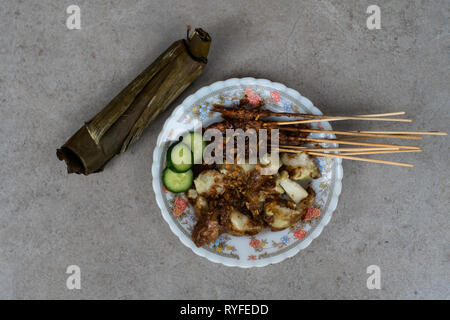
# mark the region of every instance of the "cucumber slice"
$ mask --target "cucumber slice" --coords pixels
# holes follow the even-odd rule
[[[183,143],[177,143],[169,148],[167,156],[168,160],[168,166],[173,170],[177,172],[184,172],[188,170],[192,167],[193,163],[193,158],[192,153],[189,147]]]
[[[206,146],[206,142],[203,138],[202,134],[197,132],[191,132],[185,135],[184,135],[182,139],[183,143],[187,145],[191,150],[193,154],[193,158],[194,164],[201,164],[203,159],[203,153]]]
[[[166,168],[163,172],[163,183],[167,190],[176,193],[180,193],[189,190],[192,185],[193,181],[193,171],[189,170],[185,172],[175,172],[170,168]]]

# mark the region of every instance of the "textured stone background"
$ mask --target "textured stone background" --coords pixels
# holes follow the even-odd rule
[[[1,187],[0,194],[0,298],[213,298],[271,298],[280,299],[325,298],[450,298],[449,138],[429,137],[423,141],[424,153],[385,158],[414,162],[413,169],[344,161],[343,193],[332,221],[319,238],[297,256],[279,264],[259,269],[244,270],[217,265],[195,255],[170,232],[156,205],[151,185],[151,159],[157,136],[170,110],[161,115],[131,150],[113,161],[102,174],[88,176],[67,175],[65,165],[56,159],[55,150],[175,40],[184,37],[186,24],[205,27],[213,39],[210,62],[204,73],[174,104],[208,83],[233,77],[254,76],[280,82],[298,90],[329,115],[405,110],[414,121],[412,125],[397,128],[449,130],[449,1],[377,1],[382,11],[382,30],[369,31],[366,27],[366,9],[373,1],[201,1],[135,0],[123,1],[0,1],[0,22]],[[82,31],[70,31],[65,27],[66,9],[71,3],[81,6]],[[67,291],[65,269],[72,263],[82,268],[82,290]],[[378,264],[382,271],[382,290],[367,290],[366,266]],[[393,128],[379,123],[364,123],[366,129]],[[336,127],[361,128],[362,123],[347,122]]]

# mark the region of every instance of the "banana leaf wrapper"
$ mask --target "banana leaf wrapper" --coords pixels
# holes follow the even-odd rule
[[[126,151],[128,147],[138,139],[151,122],[173,102],[201,73],[206,64],[211,41],[210,36],[203,29],[198,28],[190,36],[188,31],[187,40],[180,40],[175,42],[135,79],[125,88],[102,110],[74,134],[57,152],[58,159],[66,161],[68,173],[89,174],[102,171],[106,163],[116,155]]]

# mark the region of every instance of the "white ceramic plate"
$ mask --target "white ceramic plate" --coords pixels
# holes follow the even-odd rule
[[[260,267],[279,262],[293,256],[306,247],[321,233],[324,227],[328,224],[337,205],[340,192],[343,173],[340,159],[317,158],[322,177],[313,181],[313,187],[316,192],[316,203],[310,211],[311,220],[297,223],[294,227],[277,232],[271,232],[268,228],[254,237],[239,237],[223,234],[215,242],[197,249],[191,238],[191,232],[196,223],[192,208],[186,202],[183,194],[174,194],[165,190],[162,184],[162,172],[165,167],[165,157],[168,146],[176,140],[181,134],[193,130],[194,126],[201,121],[204,126],[221,120],[220,114],[210,112],[212,105],[218,103],[230,106],[239,103],[239,99],[244,97],[244,90],[254,100],[263,99],[270,110],[281,112],[298,112],[316,114],[322,114],[307,98],[303,97],[300,93],[281,84],[262,79],[247,78],[233,79],[217,82],[202,88],[184,100],[182,104],[177,107],[166,121],[157,141],[157,145],[154,151],[152,168],[153,186],[157,203],[161,210],[163,216],[173,233],[178,236],[182,243],[193,250],[197,254],[213,262],[221,263],[227,266],[252,267]],[[329,122],[312,123],[310,127],[331,130]],[[334,138],[334,135],[313,134],[312,137],[325,137]]]

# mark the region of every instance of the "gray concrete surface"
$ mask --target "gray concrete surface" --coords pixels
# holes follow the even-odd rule
[[[213,39],[210,62],[204,73],[176,102],[203,86],[222,79],[249,76],[267,78],[297,89],[330,115],[405,110],[414,121],[412,125],[400,125],[395,128],[449,130],[449,1],[376,1],[381,8],[381,30],[367,30],[366,9],[374,1],[206,1],[138,0],[122,1],[42,0],[37,1],[0,1],[0,22],[1,187],[0,194],[0,298],[36,299],[161,298],[201,298],[346,299],[450,298],[449,138],[432,136],[421,141],[424,153],[386,158],[415,163],[412,169],[344,161],[343,193],[333,219],[321,236],[304,251],[283,263],[259,269],[244,270],[217,265],[197,256],[180,243],[163,220],[156,205],[151,184],[151,159],[157,136],[170,110],[161,115],[131,150],[111,163],[103,173],[90,176],[67,175],[65,165],[56,159],[55,150],[87,120],[95,114],[121,89],[175,40],[184,37],[186,24],[205,27]],[[82,289],[69,291],[66,287],[66,267],[72,264],[80,265],[82,273]],[[65,25],[66,9],[69,4],[80,5],[82,29],[69,31]],[[366,268],[373,263],[381,267],[382,290],[368,290]],[[364,129],[393,128],[392,124],[366,123]],[[361,128],[362,123],[347,123],[346,128]]]

